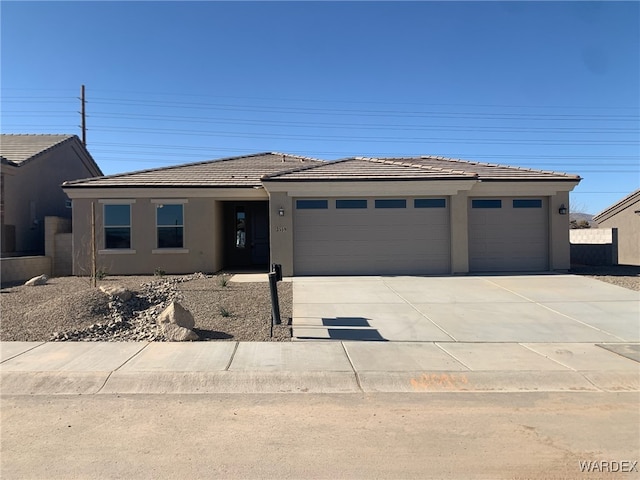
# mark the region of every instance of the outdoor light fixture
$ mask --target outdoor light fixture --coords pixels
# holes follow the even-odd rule
[[[561,204],[561,205],[558,211],[560,215],[566,215],[567,213],[567,209],[564,204]]]
[[[284,208],[282,207],[281,206],[278,210],[278,212],[279,216],[283,217],[285,212],[284,213]]]

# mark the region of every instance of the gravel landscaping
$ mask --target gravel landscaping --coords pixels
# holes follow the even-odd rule
[[[98,286],[124,286],[134,294],[130,300],[123,302],[91,287],[89,278],[73,277],[51,278],[46,285],[31,287],[21,285],[2,288],[0,292],[1,319],[0,326],[0,341],[165,341],[164,337],[156,321],[157,317],[171,301],[177,300],[194,315],[195,331],[202,341],[289,341],[291,337],[290,324],[292,305],[292,284],[287,282],[278,282],[282,326],[274,326],[271,336],[271,306],[268,282],[244,283],[230,282],[231,275],[205,275],[199,273],[185,276],[168,276],[161,278],[150,276],[110,276],[98,281]]]
[[[614,266],[572,266],[571,273],[592,278],[636,291],[640,291],[640,266],[622,265]]]

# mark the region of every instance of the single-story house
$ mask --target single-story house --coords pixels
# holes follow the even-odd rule
[[[599,228],[617,228],[617,233],[618,245],[617,249],[618,255],[618,263],[625,265],[640,265],[640,188],[615,204],[609,207],[595,216],[593,220],[597,223]]]
[[[78,137],[73,135],[17,134],[0,134],[0,215],[1,219],[0,238],[1,249],[3,256],[42,254],[45,248],[44,229],[44,217],[48,215],[71,219],[71,204],[60,186],[65,181],[102,175],[102,172]]]
[[[148,274],[157,269],[172,273],[244,268],[265,268],[271,263],[281,263],[284,275],[407,274],[453,274],[496,271],[525,272],[562,271],[570,268],[569,237],[569,193],[581,180],[576,175],[429,156],[409,158],[349,158],[330,162],[279,153],[262,153],[251,155],[67,182],[62,187],[73,202],[74,274],[81,275],[90,272],[91,250],[91,212],[94,208],[98,267],[112,274]]]

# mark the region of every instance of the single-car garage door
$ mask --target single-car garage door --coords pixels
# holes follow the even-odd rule
[[[319,198],[294,200],[294,271],[295,275],[372,274],[437,274],[450,272],[450,240],[449,207],[447,198]]]
[[[521,271],[523,272],[548,270],[549,249],[548,230],[548,206],[546,198],[524,198],[470,198],[469,203],[469,268],[471,272]]]

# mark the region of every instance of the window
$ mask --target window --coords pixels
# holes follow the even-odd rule
[[[513,199],[513,208],[542,208],[542,199]]]
[[[156,204],[157,217],[157,244],[158,248],[183,248],[184,239],[183,204]]]
[[[296,200],[296,209],[328,209],[328,200]]]
[[[367,199],[349,199],[347,200],[336,200],[336,209],[367,209]]]
[[[244,207],[236,207],[235,212],[235,220],[236,228],[235,226],[236,236],[235,234],[236,239],[235,244],[236,248],[243,249],[246,247],[246,216],[245,212]]]
[[[375,201],[375,208],[406,208],[406,200],[402,199],[379,199]]]
[[[446,208],[446,199],[414,199],[414,208]]]
[[[486,199],[488,200],[481,199],[472,200],[472,208],[502,208],[502,200],[496,199]]]
[[[131,249],[131,206],[128,204],[104,204],[104,217],[105,249]]]

